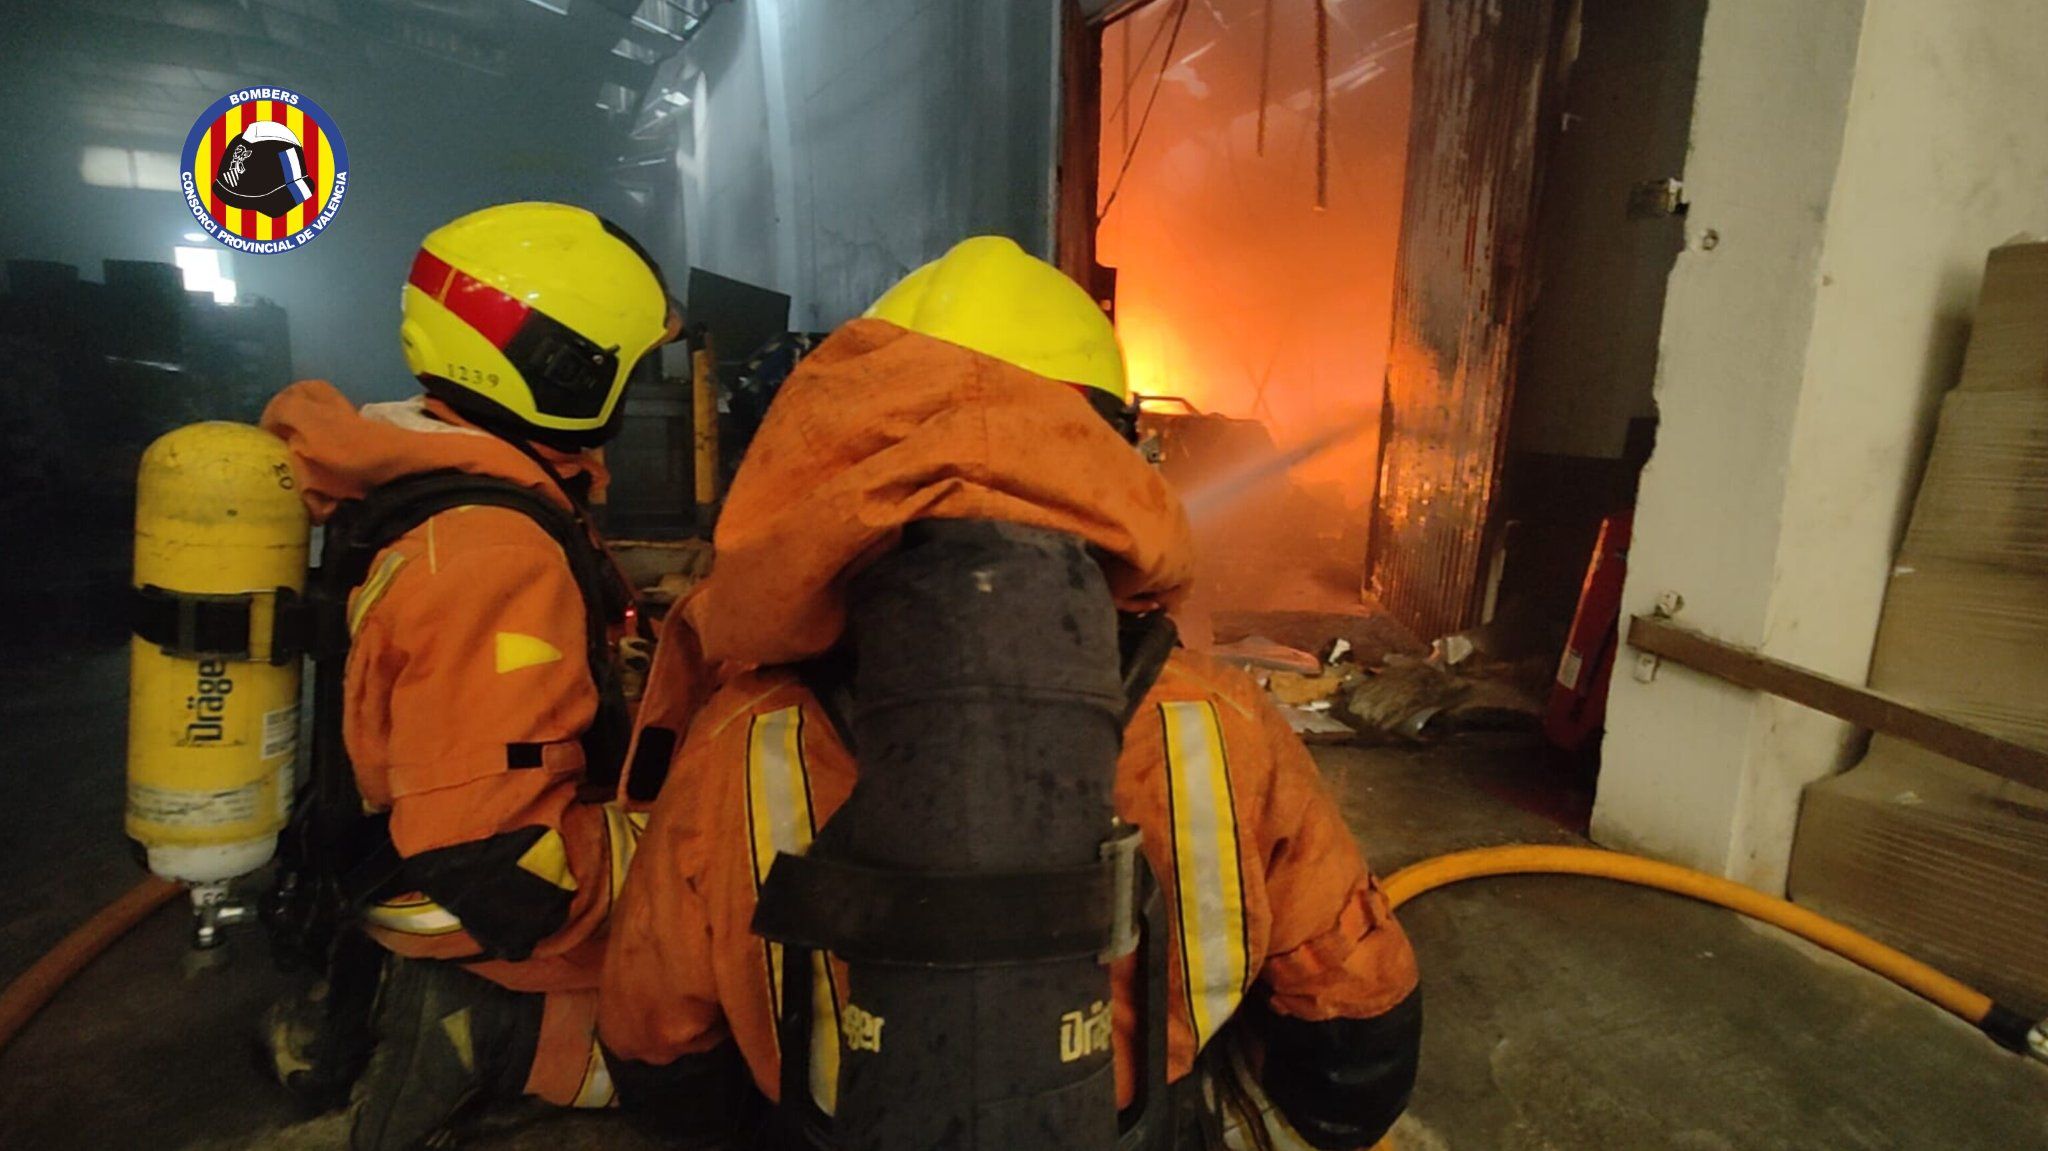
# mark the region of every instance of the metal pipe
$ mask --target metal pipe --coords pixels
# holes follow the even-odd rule
[[[714,521],[719,497],[719,444],[717,390],[717,365],[714,342],[709,332],[700,330],[691,341],[694,490],[700,525],[708,531]]]

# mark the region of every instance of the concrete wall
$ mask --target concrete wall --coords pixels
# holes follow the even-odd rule
[[[1058,113],[1058,4],[1053,0],[992,4],[961,0],[744,0],[717,10],[676,64],[678,84],[693,100],[677,159],[681,180],[679,229],[690,264],[791,293],[796,326],[826,329],[855,314],[898,277],[969,234],[1009,234],[1037,253],[1049,255]]]
[[[1661,591],[1683,593],[1685,623],[1859,683],[1867,669],[1885,582],[1916,482],[1938,395],[1954,382],[1986,250],[2019,230],[2048,227],[2048,74],[2038,55],[2048,36],[2048,7],[2030,0],[1806,0],[1711,0],[1685,178],[1691,197],[1687,242],[1670,282],[1655,395],[1661,419],[1656,451],[1643,477],[1625,612],[1649,611]],[[1594,836],[1774,889],[1782,888],[1801,787],[1854,759],[1857,734],[1822,716],[1667,665],[1647,685],[1631,679],[1624,659],[1612,698]]]

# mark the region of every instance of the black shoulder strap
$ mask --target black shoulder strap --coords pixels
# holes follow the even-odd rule
[[[588,663],[600,700],[596,719],[584,737],[587,783],[592,790],[614,791],[630,734],[631,718],[610,652],[609,625],[624,616],[631,594],[612,563],[584,525],[582,517],[529,487],[511,481],[454,471],[438,471],[407,477],[379,487],[361,500],[344,506],[329,522],[323,547],[322,571],[336,564],[335,578],[321,581],[324,588],[340,589],[342,599],[368,576],[368,567],[381,550],[437,514],[462,506],[495,506],[521,513],[541,527],[562,549],[584,604]],[[347,649],[345,627],[327,654]]]
[[[1177,629],[1165,611],[1157,611],[1145,614],[1120,613],[1118,625],[1122,686],[1125,698],[1123,722],[1127,727],[1161,674],[1172,653],[1180,645]]]

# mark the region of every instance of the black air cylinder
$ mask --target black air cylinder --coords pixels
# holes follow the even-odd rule
[[[817,845],[858,864],[903,871],[1006,874],[1085,866],[1095,862],[1112,828],[1112,783],[1120,747],[1122,706],[1115,609],[1101,569],[1078,537],[991,521],[920,521],[906,530],[902,546],[863,572],[850,587],[849,630],[857,662],[852,726],[861,780]],[[1112,1055],[1102,1040],[1110,990],[1107,969],[1089,956],[964,968],[856,961],[850,968],[849,1002],[881,1022],[879,1049],[844,1051],[834,1141],[854,1151],[1108,1149],[1117,1138]]]

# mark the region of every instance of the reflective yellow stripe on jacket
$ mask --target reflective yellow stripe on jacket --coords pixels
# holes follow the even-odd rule
[[[1243,995],[1249,971],[1245,899],[1228,759],[1216,706],[1208,702],[1167,702],[1161,704],[1169,784],[1170,831],[1186,1003],[1198,1046],[1205,1046],[1235,1010]]]
[[[746,800],[756,893],[765,879],[777,853],[804,854],[811,844],[815,826],[808,776],[801,749],[802,725],[801,709],[794,706],[754,717],[749,732]],[[839,1007],[827,958],[822,953],[812,955],[812,1033],[810,1049],[810,1082],[814,1101],[828,1115],[835,1111],[840,1048]],[[779,1018],[782,1013],[782,947],[770,942],[765,944],[771,999]]]
[[[419,936],[435,936],[452,934],[464,928],[457,917],[423,895],[415,894],[376,904],[364,909],[363,918],[370,925],[392,931]]]
[[[371,573],[354,593],[348,608],[347,629],[351,638],[358,634],[369,612],[389,589],[391,583],[406,561],[405,555],[395,551],[387,551]]]

